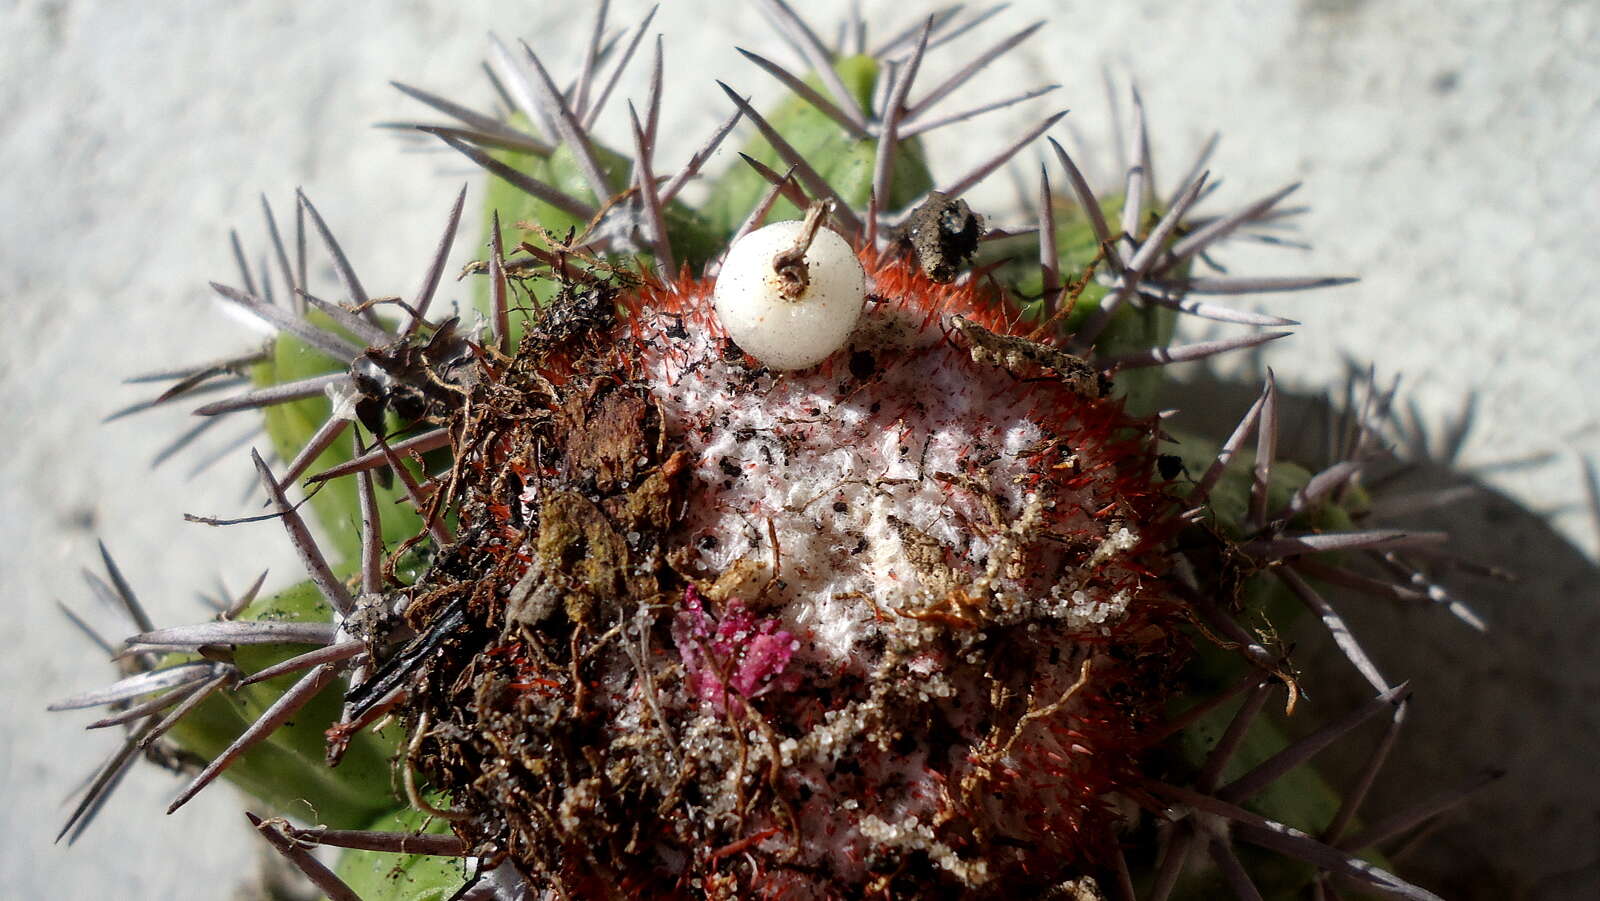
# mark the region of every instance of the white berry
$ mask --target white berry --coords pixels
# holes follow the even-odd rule
[[[716,281],[712,300],[719,320],[729,337],[743,350],[771,369],[801,369],[816,365],[845,345],[864,306],[866,287],[865,272],[846,239],[826,227],[818,229],[805,254],[806,284],[796,292],[775,269],[774,258],[795,246],[805,224],[799,220],[770,224],[739,239],[729,250]],[[796,296],[786,296],[786,287]]]

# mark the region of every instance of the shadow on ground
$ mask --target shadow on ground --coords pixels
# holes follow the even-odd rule
[[[1437,578],[1487,622],[1481,634],[1437,605],[1410,606],[1330,589],[1329,597],[1390,682],[1409,680],[1415,693],[1408,720],[1362,812],[1380,818],[1471,783],[1491,769],[1505,774],[1398,849],[1389,849],[1400,873],[1450,899],[1593,899],[1600,893],[1600,569],[1539,516],[1439,459],[1407,460],[1375,480],[1377,499],[1419,498],[1445,491],[1449,502],[1384,517],[1385,525],[1450,532],[1449,560],[1438,560]],[[1316,622],[1307,617],[1290,636],[1307,693],[1301,723],[1324,721],[1367,700],[1371,692]],[[1257,396],[1259,385],[1201,377],[1182,388],[1186,408],[1174,421],[1180,428],[1216,438],[1226,435]],[[1280,457],[1313,464],[1324,459],[1329,405],[1324,399],[1280,394]],[[1319,768],[1337,785],[1349,785],[1385,727],[1371,722],[1355,738],[1335,744],[1318,759]],[[1481,569],[1503,570],[1515,578],[1509,582],[1472,574]],[[1458,433],[1431,444],[1460,446]],[[1573,499],[1581,499],[1583,487],[1574,479]]]

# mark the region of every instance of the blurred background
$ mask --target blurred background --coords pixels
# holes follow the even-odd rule
[[[1437,681],[1433,694],[1419,686],[1419,755],[1438,755],[1445,784],[1493,764],[1513,771],[1445,834],[1444,848],[1497,897],[1588,898],[1600,892],[1600,795],[1581,751],[1600,748],[1600,675],[1590,649],[1600,610],[1592,563],[1597,541],[1579,459],[1600,457],[1600,188],[1600,6],[1590,2],[1255,2],[1067,4],[1025,0],[926,63],[940,73],[1040,17],[1051,23],[961,93],[952,110],[1057,81],[1056,93],[929,138],[935,173],[957,174],[1051,111],[1073,109],[1053,135],[1083,149],[1086,168],[1105,177],[1116,161],[1103,73],[1137,80],[1148,112],[1157,179],[1167,193],[1213,130],[1223,133],[1211,170],[1225,182],[1213,208],[1240,203],[1301,179],[1303,250],[1236,244],[1221,256],[1240,273],[1361,275],[1354,286],[1271,299],[1272,311],[1305,324],[1263,355],[1289,393],[1310,397],[1342,382],[1350,365],[1401,376],[1406,414],[1437,435],[1469,411],[1473,421],[1450,477],[1471,486],[1471,498],[1443,512],[1471,555],[1509,560],[1525,577],[1509,590],[1478,582],[1468,592],[1492,627],[1485,638],[1435,614],[1372,621],[1407,656],[1390,671]],[[230,788],[213,788],[172,818],[160,814],[178,783],[151,768],[138,768],[76,847],[51,846],[69,794],[116,745],[115,735],[83,733],[83,716],[44,714],[48,700],[103,682],[112,670],[54,607],[59,598],[115,633],[122,627],[90,598],[78,569],[98,566],[94,540],[103,538],[158,622],[194,621],[203,613],[195,594],[243,587],[270,565],[269,586],[298,579],[298,567],[276,523],[217,528],[183,523],[182,513],[233,516],[252,509],[245,424],[230,421],[157,469],[149,463],[192,420],[179,408],[100,425],[103,416],[152,393],[121,377],[251,346],[256,336],[219,313],[205,282],[235,279],[227,231],[236,227],[252,258],[266,246],[259,193],[287,220],[298,185],[317,203],[374,295],[411,292],[461,183],[473,208],[482,184],[464,160],[372,128],[375,121],[434,117],[386,84],[392,78],[486,109],[493,96],[479,68],[489,31],[530,40],[555,73],[573,72],[592,24],[593,5],[483,2],[138,4],[105,0],[0,2],[0,415],[7,441],[0,459],[0,597],[11,612],[0,667],[0,799],[0,894],[13,897],[223,899],[257,872],[261,853]],[[661,158],[676,167],[729,110],[714,78],[770,101],[781,88],[734,51],[736,43],[798,67],[753,5],[667,0],[652,28],[665,36],[667,85]],[[623,98],[643,99],[645,66],[636,61],[599,131],[613,146],[628,146]],[[968,199],[1001,224],[1018,204],[1016,180],[1001,172]],[[877,39],[917,22],[915,3],[864,3]],[[1184,411],[1199,420],[1232,421],[1249,401],[1219,390],[1215,408]],[[826,36],[849,7],[817,0],[805,15]],[[618,0],[612,20],[631,27],[646,5]],[[465,227],[453,263],[473,256],[479,230]],[[216,452],[222,461],[198,478],[190,470]],[[707,168],[729,166],[736,139]],[[1038,153],[1019,157],[1031,184]],[[443,298],[465,298],[465,286],[446,284]]]

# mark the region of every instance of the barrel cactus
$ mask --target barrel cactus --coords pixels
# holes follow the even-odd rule
[[[1338,889],[1428,899],[1373,850],[1421,814],[1366,819],[1360,807],[1385,745],[1354,787],[1328,785],[1307,762],[1375,717],[1402,723],[1409,693],[1374,666],[1327,597],[1329,586],[1472,613],[1414,571],[1407,553],[1442,540],[1372,523],[1363,471],[1384,452],[1377,428],[1390,398],[1370,382],[1335,458],[1314,471],[1278,456],[1279,401],[1272,378],[1220,444],[1164,427],[1164,409],[1183,405],[1162,366],[1257,347],[1295,323],[1210,298],[1332,287],[1341,277],[1224,275],[1213,257],[1229,238],[1282,224],[1290,186],[1225,212],[1204,212],[1213,182],[1204,154],[1167,193],[1154,182],[1139,95],[1131,91],[1124,177],[1096,188],[1052,134],[1060,112],[1023,134],[990,136],[982,114],[1049,93],[1033,87],[972,109],[946,110],[946,99],[1039,26],[936,69],[976,20],[942,11],[870,45],[859,21],[831,48],[782,0],[764,0],[775,29],[805,64],[798,71],[746,52],[790,94],[766,110],[725,84],[730,115],[686,162],[658,158],[669,79],[657,40],[649,95],[627,109],[630,144],[608,148],[592,135],[624,67],[649,51],[650,15],[609,43],[604,7],[571,83],[550,74],[535,47],[493,43],[490,68],[505,109],[485,113],[406,84],[400,90],[445,118],[397,126],[435,138],[485,169],[493,187],[479,216],[457,195],[414,295],[374,295],[308,197],[296,197],[293,231],[269,214],[269,265],[212,285],[221,300],[278,331],[265,347],[166,372],[168,404],[234,376],[254,384],[196,412],[261,417],[265,438],[253,456],[264,495],[305,565],[305,582],[272,591],[259,584],[206,623],[162,629],[147,621],[108,553],[103,590],[129,610],[137,632],[116,649],[122,678],[55,706],[109,706],[127,741],[91,781],[61,835],[81,832],[129,765],[147,756],[188,775],[172,811],[222,776],[251,796],[252,822],[328,898],[384,899],[568,897],[1287,897]],[[1325,623],[1372,699],[1338,720],[1291,729],[1300,677],[1274,630],[1307,613]],[[964,195],[1031,148],[1042,153],[1030,210],[974,210]],[[939,140],[993,143],[988,160],[951,178],[930,167]],[[1180,316],[1225,323],[1235,334],[1174,344]],[[435,297],[457,271],[472,300],[446,315]],[[337,284],[308,283],[308,242],[331,260]],[[483,230],[472,260],[451,266],[460,229]],[[713,166],[717,149],[741,142],[737,160]],[[331,868],[311,847],[344,848]]]

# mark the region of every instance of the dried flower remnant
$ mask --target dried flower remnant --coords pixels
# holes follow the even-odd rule
[[[1341,280],[1200,275],[1221,239],[1277,220],[1284,189],[1226,215],[1196,213],[1210,183],[1201,158],[1164,205],[1150,178],[1148,134],[1137,92],[1125,182],[1098,196],[1058,143],[1050,153],[1075,203],[1060,202],[1042,173],[1036,221],[1018,229],[970,209],[961,195],[1047,131],[1061,114],[1014,138],[969,173],[935,183],[923,141],[1042,89],[939,117],[938,103],[1039,27],[1006,37],[921,94],[914,93],[928,50],[965,43],[989,13],[941,12],[868,51],[864,24],[833,51],[781,0],[762,3],[812,76],[745,54],[794,93],[765,113],[726,86],[732,114],[672,177],[657,176],[665,64],[657,41],[649,97],[631,114],[632,165],[590,132],[652,19],[607,43],[604,7],[571,90],[560,90],[533,49],[496,42],[491,67],[514,116],[493,117],[406,85],[401,90],[456,121],[405,125],[438,137],[494,174],[486,259],[467,268],[486,282],[480,318],[427,319],[461,213],[460,197],[401,322],[388,323],[316,210],[301,196],[293,266],[268,211],[274,251],[291,296],[280,305],[247,267],[218,294],[281,332],[269,351],[178,372],[164,403],[247,366],[263,384],[201,413],[262,407],[285,474],[256,457],[263,487],[306,566],[305,587],[232,607],[217,622],[163,631],[138,621],[125,679],[68,706],[139,703],[102,722],[132,729],[67,826],[80,830],[139,751],[178,756],[197,774],[173,808],[224,774],[281,814],[316,808],[323,830],[260,819],[260,832],[331,897],[381,899],[460,890],[507,899],[528,888],[576,897],[980,897],[1133,895],[1135,871],[1152,899],[1209,890],[1199,848],[1238,897],[1344,883],[1398,897],[1432,897],[1358,857],[1345,832],[1365,791],[1311,816],[1301,762],[1382,711],[1402,721],[1406,690],[1385,680],[1312,579],[1381,586],[1349,567],[1350,555],[1384,557],[1436,538],[1358,527],[1361,469],[1376,447],[1369,404],[1342,460],[1313,475],[1276,458],[1277,399],[1272,383],[1220,450],[1185,441],[1173,458],[1154,406],[1161,365],[1258,345],[1282,331],[1169,346],[1178,313],[1258,328],[1294,323],[1189,297],[1322,287]],[[1298,743],[1281,742],[1259,716],[1276,684],[1298,691],[1283,653],[1243,624],[1266,614],[1264,581],[1324,621],[1376,697]],[[757,133],[697,206],[680,193],[742,119]],[[303,222],[308,216],[335,266],[343,303],[307,293]],[[302,475],[348,571],[316,544],[286,491]],[[411,851],[472,860],[470,875],[405,858],[393,869],[373,857]],[[1238,842],[1271,848],[1296,864],[1247,870]],[[349,848],[336,873],[303,852],[307,841]],[[1278,749],[1240,774],[1235,751],[1264,740]],[[825,300],[822,317],[770,319],[771,312]],[[1268,785],[1293,778],[1297,790],[1248,810]],[[1257,435],[1250,467],[1228,466]]]
[[[923,272],[936,282],[950,283],[968,266],[978,250],[983,231],[982,218],[973,213],[964,200],[948,197],[936,191],[909,215],[902,229],[904,244],[910,248]]]

